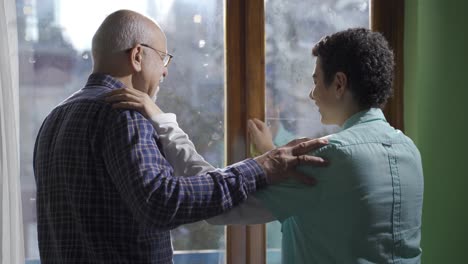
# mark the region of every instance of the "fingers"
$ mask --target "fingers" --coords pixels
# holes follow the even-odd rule
[[[285,146],[294,146],[298,144],[306,141],[312,140],[314,139],[304,137],[302,138],[298,138],[291,141],[286,144]]]
[[[323,158],[314,156],[306,155],[296,156],[297,164],[298,165],[310,165],[316,167],[323,167],[328,165],[328,161],[324,160]]]
[[[136,110],[148,119],[163,112],[155,103],[149,96],[149,95],[145,93],[132,88],[125,88],[112,91],[106,94],[105,101],[113,104],[113,108],[127,109]]]
[[[115,95],[122,94],[128,93],[126,94],[140,95],[144,94],[144,93],[138,90],[131,88],[119,88],[121,89],[116,89],[110,92],[105,95],[108,97]]]
[[[259,129],[255,123],[252,119],[249,119],[248,122],[248,131],[252,136],[260,134],[260,130]]]
[[[265,129],[269,129],[268,128],[264,122],[256,118],[251,119],[252,121],[258,129],[264,131]]]
[[[141,102],[142,100],[141,98],[135,95],[127,93],[118,93],[120,94],[115,94],[110,96],[108,95],[105,99],[106,102],[112,103],[124,101],[137,102]]]
[[[140,111],[142,109],[142,105],[140,103],[134,102],[120,102],[112,105],[112,108],[121,109],[128,109]]]
[[[293,178],[302,183],[308,185],[313,186],[317,184],[317,180],[314,178],[310,176],[308,176],[302,173],[296,171],[292,171],[294,172],[289,173],[290,178]]]
[[[262,133],[261,132],[254,123],[253,121],[249,120],[248,121],[248,132],[250,140],[256,145],[256,143],[261,136]]]
[[[319,148],[324,146],[328,144],[328,139],[324,138],[319,138],[321,139],[316,139],[312,140],[304,141],[294,146],[292,146],[292,154],[296,156],[303,155]]]

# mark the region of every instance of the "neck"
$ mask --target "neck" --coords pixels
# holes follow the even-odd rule
[[[116,55],[112,56],[104,54],[98,57],[94,57],[93,73],[107,74],[117,79],[126,77],[131,74],[131,70],[127,62],[123,56],[118,56]]]
[[[343,125],[350,117],[363,110],[364,110],[355,103],[353,102],[354,103],[345,104],[341,112],[342,112],[341,118],[340,119],[338,123],[339,126],[343,126]]]
[[[100,74],[107,74],[120,81],[127,87],[133,87],[132,82],[132,75],[127,72],[123,69],[118,69],[112,66],[107,67],[103,67],[95,66],[92,73],[95,74],[99,73]]]
[[[128,76],[114,76],[114,78],[120,81],[124,84],[125,87],[129,88],[133,88],[132,80],[132,76],[130,75],[126,75]]]

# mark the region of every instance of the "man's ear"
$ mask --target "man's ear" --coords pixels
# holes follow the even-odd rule
[[[337,72],[335,75],[334,79],[335,87],[335,95],[337,99],[338,99],[342,98],[345,92],[348,88],[348,86],[347,77],[345,73],[341,72]]]
[[[143,48],[139,45],[137,45],[137,46],[131,49],[130,52],[130,58],[131,66],[134,71],[139,72],[142,70],[143,50]]]

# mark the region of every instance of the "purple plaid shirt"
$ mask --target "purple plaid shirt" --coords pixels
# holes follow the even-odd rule
[[[176,177],[170,164],[165,160],[163,152],[158,145],[158,136],[150,123],[139,112],[112,109],[110,104],[103,101],[103,95],[114,89],[123,87],[122,83],[109,76],[94,74],[89,77],[87,85],[55,108],[46,118],[37,136],[34,154],[34,169],[37,187],[37,211],[39,248],[42,263],[113,263],[172,263],[172,249],[169,230],[182,224],[202,220],[222,213],[245,200],[248,194],[266,185],[266,179],[263,171],[254,160],[240,162],[222,170],[217,170],[197,177]]]

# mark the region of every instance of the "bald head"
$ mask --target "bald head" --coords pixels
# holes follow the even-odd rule
[[[116,55],[141,43],[153,43],[157,39],[165,44],[165,36],[158,24],[151,19],[136,12],[128,10],[120,10],[111,14],[105,19],[96,32],[92,41],[92,51],[94,63],[100,65],[104,59],[107,60],[111,59]]]

